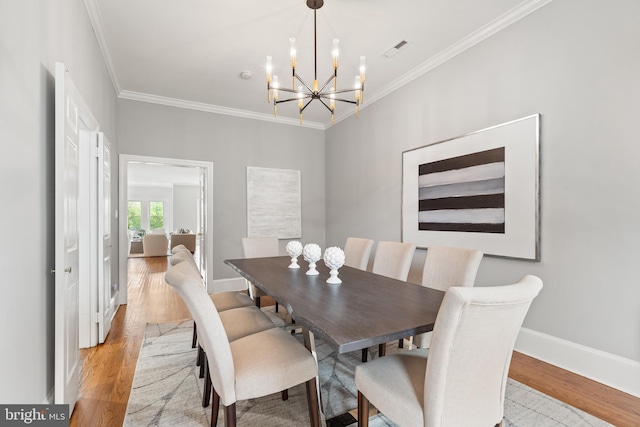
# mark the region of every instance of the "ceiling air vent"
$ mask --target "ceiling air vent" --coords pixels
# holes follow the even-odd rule
[[[382,53],[382,56],[389,58],[390,58],[396,55],[400,50],[401,49],[406,46],[409,42],[405,40],[401,40],[393,46],[388,49]]]

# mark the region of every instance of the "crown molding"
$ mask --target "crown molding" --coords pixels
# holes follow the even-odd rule
[[[367,97],[367,103],[360,106],[360,110],[364,109],[368,106],[425,74],[465,51],[516,22],[549,3],[554,0],[527,0],[466,37],[455,43],[423,63],[416,67],[388,85],[373,93]],[[345,119],[354,114],[353,112],[347,112],[335,116],[336,123]]]
[[[213,113],[233,116],[290,125],[305,127],[315,129],[324,130],[325,126],[321,123],[304,121],[301,125],[298,120],[280,117],[275,117],[270,114],[258,113],[250,111],[197,102],[130,91],[124,90],[119,93],[119,98],[162,105]]]
[[[96,0],[85,0],[85,4],[116,93],[119,98],[208,112],[290,125],[301,126],[316,129],[325,130],[331,126],[330,122],[321,123],[317,122],[305,122],[301,124],[295,119],[274,117],[269,114],[259,113],[209,104],[130,91],[122,89],[119,83],[102,23],[100,11]],[[406,85],[449,60],[549,3],[554,0],[527,0],[473,33],[450,46],[381,89],[372,93],[367,96],[367,103],[360,106],[362,110],[400,88]],[[355,114],[354,110],[335,115],[335,124]]]
[[[116,94],[117,95],[121,94],[122,89],[119,83],[107,40],[105,35],[103,23],[100,10],[96,0],[85,0],[84,2],[99,46],[101,51]]]

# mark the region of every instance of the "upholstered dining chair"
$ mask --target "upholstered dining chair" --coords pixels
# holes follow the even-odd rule
[[[166,273],[165,280],[175,288],[179,295],[183,298],[199,328],[199,334],[207,356],[206,374],[213,386],[213,399],[211,425],[216,427],[220,403],[224,406],[225,426],[236,426],[236,401],[261,397],[285,390],[305,382],[310,420],[312,426],[319,426],[319,411],[316,378],[318,372],[315,358],[300,342],[280,328],[273,328],[237,339],[230,343],[222,320],[211,299],[207,298],[200,279],[193,272],[192,266],[187,263],[179,263]]]
[[[245,258],[275,257],[279,255],[279,246],[277,237],[246,237],[241,239]],[[248,286],[257,306],[261,308],[261,297],[266,296],[264,292],[248,281]],[[276,313],[278,310],[278,304],[276,301]]]
[[[476,275],[483,256],[483,252],[474,249],[440,246],[428,246],[422,276],[422,285],[427,287],[444,291],[453,286],[460,287],[470,287],[474,286]],[[428,348],[432,332],[428,332],[413,337],[413,342],[417,347]]]
[[[370,256],[374,241],[370,239],[353,237],[347,237],[344,248],[345,260],[344,266],[345,265],[362,270],[367,270]]]
[[[227,291],[208,295],[214,303],[219,312],[246,307],[255,307],[255,303],[245,291]],[[170,264],[174,266],[180,263],[185,262],[189,263],[197,271],[199,271],[196,263],[191,253],[186,247],[182,248],[177,246],[172,249],[173,254],[170,258]],[[197,325],[194,323],[192,343],[194,349],[197,345]],[[204,368],[202,361],[203,355],[201,350],[198,354],[197,366]],[[204,369],[202,369],[201,375],[204,376]]]
[[[411,243],[402,242],[380,241],[377,246],[372,267],[372,272],[378,274],[399,280],[406,281],[408,276],[416,246]]]
[[[404,351],[357,366],[355,372],[355,383],[358,390],[358,426],[368,426],[369,402],[395,423],[404,426],[498,426],[503,420],[506,381],[515,340],[532,301],[542,289],[542,281],[534,276],[525,276],[517,284],[492,287],[452,287],[447,290],[435,323],[431,348]]]
[[[416,247],[413,243],[402,242],[380,241],[377,246],[372,267],[372,272],[378,274],[406,282]],[[385,355],[386,349],[386,344],[379,344],[379,356]],[[368,349],[362,349],[362,361],[366,363],[368,356]]]

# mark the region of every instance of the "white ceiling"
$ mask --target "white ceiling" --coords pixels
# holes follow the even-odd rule
[[[236,1],[202,0],[159,1],[154,0],[85,0],[100,45],[119,97],[273,121],[273,106],[267,103],[265,72],[266,56],[272,55],[276,74],[284,87],[290,80],[289,55],[289,38],[296,37],[298,54],[298,74],[308,83],[313,82],[313,12],[306,5],[306,0],[250,0]],[[318,53],[318,79],[321,84],[331,75],[331,44],[334,37],[340,38],[340,67],[338,71],[338,88],[350,88],[358,71],[360,55],[366,56],[367,71],[365,107],[373,102],[552,0],[325,0],[324,6],[317,11]],[[330,113],[317,100],[304,111],[305,126],[324,128],[330,123]],[[278,105],[278,121],[298,124],[297,102]],[[336,121],[354,114],[353,105],[336,103]],[[402,40],[410,42],[395,57],[387,58],[380,54]],[[239,77],[242,71],[251,71],[254,78],[245,81]]]

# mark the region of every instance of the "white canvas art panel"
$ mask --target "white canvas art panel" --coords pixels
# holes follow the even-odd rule
[[[252,167],[247,167],[247,237],[267,237],[276,236],[280,239],[286,239],[301,238],[301,171],[293,170]]]
[[[403,152],[403,164],[402,237],[404,242],[411,242],[420,247],[435,245],[451,246],[478,249],[489,255],[535,260],[539,259],[539,115],[537,114],[458,137]]]

